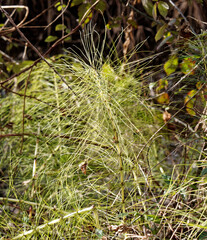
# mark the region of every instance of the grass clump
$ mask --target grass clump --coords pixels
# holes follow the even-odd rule
[[[20,75],[8,88],[14,91],[1,100],[1,156],[0,169],[5,169],[1,174],[0,184],[4,187],[1,198],[0,233],[2,237],[17,239],[84,239],[111,239],[128,238],[165,239],[166,235],[176,236],[181,239],[187,232],[190,237],[196,237],[199,228],[205,221],[205,205],[203,201],[199,206],[200,211],[195,210],[197,192],[205,202],[205,192],[199,176],[196,177],[194,165],[190,162],[185,164],[186,171],[181,171],[183,164],[172,166],[171,170],[165,161],[165,153],[158,146],[162,146],[166,143],[163,135],[156,135],[151,139],[158,129],[156,112],[146,104],[142,97],[142,82],[145,74],[138,74],[149,67],[150,58],[130,63],[126,61],[112,62],[109,54],[107,59],[103,58],[104,44],[94,47],[93,33],[84,32],[82,40],[85,52],[81,52],[81,57],[74,52],[48,60],[61,75],[62,79],[44,62],[40,63],[29,72]],[[188,151],[195,152],[193,148]]]

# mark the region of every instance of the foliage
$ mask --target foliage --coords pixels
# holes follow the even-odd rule
[[[202,141],[195,141],[193,136],[189,135],[188,140],[181,139],[182,143],[180,147],[186,149],[185,155],[176,151],[180,159],[176,164],[172,165],[170,158],[174,161],[173,152],[166,153],[164,146],[170,144],[171,140],[159,131],[159,114],[144,101],[141,96],[143,79],[142,68],[149,68],[149,64],[153,57],[130,63],[120,59],[112,62],[109,55],[106,61],[103,57],[104,44],[98,47],[94,46],[92,33],[85,31],[82,37],[85,61],[75,51],[69,52],[65,55],[56,56],[48,60],[65,80],[64,83],[49,65],[42,61],[27,72],[21,74],[17,79],[16,85],[10,84],[9,89],[13,90],[1,99],[1,152],[1,169],[7,168],[0,182],[6,186],[1,199],[1,220],[0,231],[3,236],[15,239],[21,238],[25,230],[25,239],[56,238],[110,238],[120,234],[126,237],[135,236],[158,236],[163,239],[170,234],[164,232],[170,224],[175,229],[178,222],[184,224],[183,230],[177,230],[176,235],[183,239],[187,231],[190,239],[197,236],[200,227],[205,219],[203,214],[193,210],[195,206],[193,199],[200,201],[201,196],[205,194],[205,188],[202,184],[201,178],[205,176],[204,172],[197,176],[197,170],[206,165],[197,161],[202,147]],[[166,82],[160,81],[160,87],[166,86]],[[205,210],[205,202],[199,207]],[[80,214],[75,213],[80,210]]]
[[[162,239],[204,239],[206,235],[205,227],[206,217],[206,136],[206,33],[202,32],[188,36],[183,34],[183,28],[189,22],[173,2],[143,0],[118,4],[115,10],[126,14],[111,15],[113,2],[76,0],[66,3],[57,1],[47,9],[49,19],[50,14],[55,12],[53,20],[47,22],[47,35],[41,39],[48,45],[54,42],[47,54],[42,54],[21,34],[23,38],[42,60],[18,62],[8,56],[9,51],[21,45],[11,41],[5,51],[0,56],[2,67],[0,110],[0,214],[0,237],[11,239],[81,239],[127,239],[131,238]],[[82,46],[49,58],[44,57],[62,41],[70,43],[75,32],[80,26],[83,30],[80,40]],[[100,35],[93,29],[87,29],[87,23],[96,21],[102,15],[108,30]],[[1,25],[1,34],[12,40],[16,28],[8,27],[6,17],[2,14],[5,24]],[[149,47],[149,41],[153,41],[153,50],[168,49],[157,56],[142,51],[143,46]],[[144,36],[144,30],[149,29],[153,37],[137,45],[135,36]],[[78,23],[74,26],[72,11],[77,13]],[[123,25],[122,35],[114,42],[115,37],[119,32]],[[175,17],[175,9],[182,17]],[[27,46],[24,42],[24,55],[27,51]],[[26,26],[21,23],[19,29]],[[155,67],[156,62],[162,63]],[[66,18],[69,11],[70,18]],[[17,12],[16,18],[21,11]]]
[[[206,55],[205,51],[206,47],[206,33],[204,32],[199,33],[198,35],[178,7],[171,1],[168,2],[147,0],[142,2],[143,6],[148,14],[153,17],[152,25],[156,27],[157,31],[155,35],[155,41],[159,41],[158,49],[170,44],[171,48],[171,54],[165,62],[164,65],[164,71],[167,76],[161,79],[155,84],[157,97],[156,99],[159,104],[171,105],[170,109],[177,108],[180,103],[180,94],[185,95],[182,98],[183,103],[186,107],[187,113],[192,116],[199,116],[206,113],[204,113],[206,102],[206,86],[204,76],[206,73],[206,65],[205,61]],[[170,10],[174,7],[183,18],[174,18],[170,17],[172,13]],[[174,83],[177,79],[178,83]],[[173,91],[170,97],[171,90]],[[161,82],[165,83],[164,86]],[[172,102],[171,104],[170,98]]]
[[[60,56],[48,61],[63,75],[72,90],[68,88],[45,62],[40,63],[32,69],[31,73],[21,74],[17,81],[17,94],[10,94],[1,102],[2,130],[4,135],[8,137],[1,146],[1,168],[9,165],[9,178],[4,180],[7,185],[11,181],[16,184],[4,195],[10,198],[19,198],[25,201],[37,203],[31,217],[26,213],[27,205],[21,205],[21,211],[18,215],[18,224],[8,210],[3,211],[1,221],[3,225],[10,217],[19,229],[19,234],[24,230],[21,226],[22,220],[26,225],[24,229],[28,229],[35,225],[40,225],[43,219],[55,219],[61,211],[68,212],[87,207],[92,204],[97,206],[99,218],[107,221],[104,211],[114,211],[114,221],[120,223],[119,213],[126,210],[123,201],[131,197],[130,190],[124,190],[131,188],[131,180],[124,185],[123,179],[127,178],[132,179],[139,173],[138,166],[134,165],[134,161],[142,142],[146,141],[143,136],[144,132],[150,134],[149,127],[153,122],[152,113],[148,110],[139,96],[141,83],[136,79],[128,66],[111,66],[110,62],[102,63],[102,55],[95,49],[89,49],[91,36],[87,32],[84,36],[84,41],[88,62],[84,62],[78,55]],[[93,229],[97,223],[90,220],[92,216],[86,214],[81,221],[76,218],[69,223],[78,228],[66,233],[77,238],[80,234],[92,237],[96,232],[86,233],[80,231],[82,224],[91,224]],[[10,130],[6,127],[8,123],[12,123],[12,132],[16,133],[16,137],[9,137]],[[8,228],[8,236],[14,236],[18,232]],[[46,228],[40,233],[42,237],[49,230]],[[37,204],[44,202],[45,207],[41,210],[42,205]],[[24,101],[25,88],[27,97]],[[142,132],[137,128],[142,125]],[[59,229],[53,233],[58,235]],[[15,175],[10,175],[15,170]],[[122,188],[122,194],[118,193]],[[23,220],[26,214],[27,220]],[[124,69],[128,69],[128,74]]]

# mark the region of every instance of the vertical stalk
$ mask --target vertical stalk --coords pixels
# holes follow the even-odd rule
[[[123,163],[123,159],[121,155],[121,151],[119,139],[118,130],[114,116],[108,101],[107,96],[108,96],[107,85],[104,85],[104,83],[102,87],[101,80],[103,80],[105,83],[105,79],[103,79],[102,78],[98,72],[95,73],[97,74],[96,83],[98,84],[98,88],[100,92],[100,96],[102,99],[102,101],[105,105],[108,112],[109,118],[112,124],[112,126],[114,133],[114,141],[116,148],[117,153],[119,162],[120,182],[121,188],[121,201],[123,217],[123,223],[125,220],[125,211],[126,213],[125,204],[125,199],[124,192],[125,194],[124,174]]]
[[[121,154],[121,150],[119,142],[118,133],[115,122],[114,121],[112,113],[109,105],[107,101],[105,99],[107,109],[109,113],[109,116],[113,126],[114,134],[114,141],[116,146],[117,152],[117,154],[119,158],[119,162],[120,178],[121,191],[122,207],[122,212],[124,215],[125,211],[125,194],[124,177],[123,160]],[[123,216],[123,221],[125,221],[125,216]]]
[[[22,118],[22,131],[23,135],[22,133],[22,138],[20,150],[20,154],[22,154],[23,149],[24,135],[24,128],[25,116],[26,100],[26,95],[28,84],[29,79],[33,68],[32,67],[27,78],[25,81],[24,97],[23,102]]]
[[[32,180],[32,185],[31,194],[31,198],[33,198],[36,191],[35,186],[37,177],[36,173],[37,163],[37,157],[38,151],[39,141],[38,136],[36,140],[36,143],[34,157],[33,167]],[[40,125],[38,124],[37,136],[40,134]]]
[[[107,96],[107,87],[105,86],[102,88],[100,80],[102,78],[99,75],[100,79],[98,78],[97,77],[97,82],[99,85],[100,92],[100,96],[101,96],[108,112],[110,121],[111,121],[114,133],[114,141],[116,148],[119,161],[120,180],[121,190],[122,207],[123,219],[123,223],[125,220],[125,214],[123,213],[127,212],[125,210],[125,190],[124,177],[123,160],[121,154],[120,141],[119,143],[118,129],[115,122],[113,114],[106,96]],[[106,93],[104,93],[102,89],[105,89]]]
[[[58,114],[57,116],[58,120],[57,118],[58,124],[58,132],[60,136],[61,133],[61,129],[60,122],[61,124],[60,113],[60,105],[58,91],[57,78],[55,77],[57,77],[55,73],[54,74],[54,78],[55,92],[56,102]],[[54,150],[58,150],[61,146],[61,141],[59,137],[59,143],[56,149]]]

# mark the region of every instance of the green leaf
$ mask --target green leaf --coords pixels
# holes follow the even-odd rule
[[[207,168],[203,169],[200,175],[202,176],[200,177],[202,177],[207,174]],[[206,231],[206,233],[207,233],[207,232]]]
[[[172,42],[174,38],[173,35],[168,35],[170,36],[165,37],[165,34],[163,39],[159,44],[157,48],[158,50],[164,45],[167,43],[168,43]]]
[[[8,63],[7,65],[6,63],[6,68],[7,72],[11,72],[13,68],[14,64],[12,63]]]
[[[90,4],[82,4],[78,7],[78,11],[79,21],[80,21],[84,15],[86,11],[90,8]],[[89,22],[92,17],[92,12],[90,12],[85,20],[85,21],[82,25],[82,27]]]
[[[102,0],[98,2],[98,4],[93,8],[96,10],[101,10],[99,11],[104,12],[105,11],[107,6],[105,1]],[[93,0],[93,2],[94,4],[96,0]]]
[[[106,24],[106,28],[110,30],[111,30],[110,24],[108,24],[110,23]]]
[[[169,104],[169,97],[168,93],[164,93],[166,92],[163,93],[159,96],[156,98],[157,102],[161,104]]]
[[[194,90],[189,91],[187,95],[188,97],[188,99],[186,99],[185,104],[190,98],[191,100],[192,96],[193,98],[196,93],[198,91],[194,89]]]
[[[178,66],[178,57],[175,55],[174,55],[170,57],[168,61],[164,64],[164,69],[167,75],[169,75],[175,72]]]
[[[142,0],[142,4],[144,8],[148,15],[152,16],[152,14],[153,4],[151,0]]]
[[[133,27],[137,29],[138,27],[138,26],[137,22],[132,19],[128,19],[127,22],[128,23]]]
[[[78,15],[80,21],[87,10],[88,10],[89,6],[88,4],[81,4],[78,8]]]
[[[198,90],[201,89],[202,85],[202,83],[203,82],[199,81],[196,83],[196,87]]]
[[[71,32],[71,30],[67,28],[65,31],[67,34]]]
[[[71,7],[73,7],[77,5],[81,5],[79,4],[83,3],[83,0],[73,0],[71,4]]]
[[[10,43],[6,46],[6,51],[10,51],[13,47],[13,45],[14,44]]]
[[[159,93],[161,90],[166,89],[167,89],[168,83],[169,82],[165,79],[160,79],[158,84],[160,85],[156,88],[156,93]]]
[[[194,106],[196,99],[195,97],[192,97],[196,94],[197,90],[192,90],[190,91],[189,91],[186,97],[185,96],[184,102],[186,105],[186,111],[187,111],[189,115],[193,116],[197,115],[196,114],[194,110]]]
[[[60,4],[60,2],[57,2],[55,5],[55,7],[59,6]]]
[[[66,27],[66,26],[62,24],[57,24],[55,28],[55,31],[61,31],[67,28]]]
[[[67,6],[64,4],[63,5],[59,5],[57,8],[57,11],[61,11],[65,9],[64,8]]]
[[[112,20],[110,20],[106,26],[110,31],[112,28],[119,27],[121,23],[122,19],[119,17],[117,17]]]
[[[186,105],[186,110],[188,114],[192,116],[196,116],[196,112],[194,110],[195,99],[196,100],[194,97],[193,99],[189,101]]]
[[[165,18],[167,15],[169,7],[167,3],[162,1],[159,1],[158,4],[158,9],[160,14]]]
[[[180,65],[181,71],[182,73],[186,74],[190,73],[190,75],[194,75],[195,73],[194,69],[192,72],[192,70],[195,66],[196,62],[194,61],[190,58],[185,58]]]
[[[155,40],[157,41],[159,40],[163,37],[166,27],[167,29],[167,24],[165,24],[161,27],[160,27],[155,36]]]
[[[56,36],[49,35],[45,40],[45,42],[51,42],[55,41],[58,37]]]
[[[156,2],[153,6],[152,13],[153,18],[156,20],[157,18],[157,4]]]

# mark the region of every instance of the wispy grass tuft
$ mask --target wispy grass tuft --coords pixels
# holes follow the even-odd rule
[[[199,177],[194,177],[195,168],[191,163],[185,165],[187,171],[187,175],[178,168],[183,167],[178,164],[170,169],[162,149],[168,140],[160,133],[152,140],[151,145],[139,154],[142,148],[159,128],[159,124],[157,114],[154,109],[147,105],[142,97],[143,80],[145,76],[146,69],[150,69],[150,62],[154,56],[134,62],[119,60],[114,61],[103,56],[105,42],[103,38],[95,47],[92,34],[97,34],[94,30],[82,32],[83,51],[79,55],[73,50],[64,55],[48,60],[67,81],[73,92],[67,86],[46,63],[42,62],[35,66],[28,78],[28,73],[21,74],[13,85],[8,86],[20,95],[9,93],[5,98],[1,99],[1,119],[3,126],[1,132],[1,156],[0,169],[5,169],[0,178],[0,184],[4,187],[1,198],[0,235],[13,239],[50,239],[100,239],[104,236],[110,239],[129,238],[144,239],[155,239],[153,235],[163,239],[170,234],[180,239],[193,239],[198,231],[198,227],[205,223],[205,186]],[[199,153],[189,149],[195,159]],[[26,81],[28,79],[28,85],[26,91],[26,100],[24,104]],[[202,195],[197,202],[196,198],[198,193]],[[183,237],[187,232],[192,238]]]

